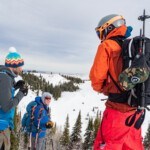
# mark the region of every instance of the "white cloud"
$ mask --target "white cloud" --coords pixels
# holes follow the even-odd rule
[[[105,1],[93,0],[95,1],[87,0],[60,0],[32,0],[28,1],[24,0],[0,0],[0,34],[1,32],[0,41],[0,49],[2,53],[5,53],[7,49],[11,46],[16,47],[21,54],[28,60],[25,67],[29,67],[34,68],[34,58],[36,58],[36,64],[38,69],[41,70],[44,68],[49,68],[47,65],[47,58],[49,58],[49,63],[51,68],[54,68],[58,73],[61,69],[64,72],[78,72],[83,71],[88,72],[90,67],[91,67],[99,40],[96,36],[94,29],[101,18],[106,15],[113,13],[122,14],[126,19],[127,24],[132,25],[134,29],[133,32],[133,36],[139,34],[139,30],[143,25],[137,20],[138,16],[142,14],[144,8],[146,9],[146,13],[150,15],[150,10],[149,8],[150,2],[147,0],[140,1],[134,0],[131,1],[127,0],[123,2],[119,0],[109,0]],[[150,19],[146,23],[146,35],[150,37],[150,29],[148,28],[150,24]],[[43,62],[38,61],[43,58]],[[80,70],[82,65],[84,69]]]

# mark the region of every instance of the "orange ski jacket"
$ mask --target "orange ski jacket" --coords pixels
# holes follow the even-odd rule
[[[107,35],[106,39],[98,46],[98,48],[94,61],[93,65],[90,72],[90,78],[93,89],[98,92],[102,93],[105,95],[109,95],[109,93],[120,93],[120,92],[114,83],[111,79],[109,73],[110,73],[113,78],[116,82],[117,83],[119,83],[118,78],[119,74],[122,72],[122,66],[121,48],[119,44],[115,41],[110,39],[111,37],[120,36],[124,36],[126,32],[127,28],[124,24],[123,26],[120,27],[115,29]],[[130,105],[119,103],[115,103],[110,101],[106,101],[106,106],[116,109],[121,110],[119,111],[125,112],[131,110],[133,110],[133,107],[128,106]]]

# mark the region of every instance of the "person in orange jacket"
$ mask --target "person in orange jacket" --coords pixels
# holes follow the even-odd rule
[[[122,61],[121,50],[121,44],[118,42],[122,42],[125,39],[131,35],[132,28],[131,26],[127,27],[125,20],[122,15],[112,14],[102,18],[98,24],[96,28],[97,34],[101,41],[96,54],[93,65],[90,72],[90,76],[91,84],[94,90],[98,92],[108,96],[108,100],[106,102],[106,108],[103,114],[102,122],[97,133],[94,143],[94,150],[144,150],[142,143],[141,128],[137,130],[132,126],[130,127],[125,125],[126,118],[135,113],[136,108],[128,105],[126,100],[121,93],[118,87],[119,84],[118,77],[122,70],[123,65]],[[114,40],[114,38],[117,39],[118,40]]]

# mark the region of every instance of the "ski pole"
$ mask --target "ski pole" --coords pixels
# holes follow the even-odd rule
[[[51,139],[52,146],[52,150],[54,150],[53,141],[53,139]]]
[[[38,122],[37,131],[35,141],[34,149],[36,150],[37,143],[39,134],[40,124],[41,119],[42,115],[42,110],[45,108],[41,108],[39,113]]]
[[[32,133],[30,131],[29,138],[29,145],[28,150],[31,150],[31,142],[32,138],[31,140],[32,136]]]
[[[145,35],[145,20],[150,18],[150,16],[146,15],[145,14],[145,10],[144,8],[143,15],[138,17],[138,20],[143,21],[143,38]]]

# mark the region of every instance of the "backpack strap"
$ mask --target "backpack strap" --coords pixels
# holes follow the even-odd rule
[[[131,127],[134,123],[134,128],[138,129],[136,130],[140,129],[141,126],[145,118],[145,113],[146,113],[145,109],[143,110],[137,109],[136,112],[128,117],[127,118],[125,121],[125,125],[129,127]],[[140,115],[138,119],[136,121],[136,116],[139,115]]]
[[[109,38],[109,39],[114,41],[117,42],[120,47],[122,47],[123,43],[123,37],[117,36],[113,37]]]
[[[35,105],[31,107],[31,111],[30,122],[30,129],[32,132],[32,126],[34,125],[33,121],[34,123],[34,114],[35,108],[38,106],[36,105]]]
[[[123,37],[117,36],[113,37],[109,38],[109,39],[114,41],[118,43],[118,45],[122,48],[123,41]],[[114,79],[109,71],[108,70],[108,74],[113,82],[117,88],[121,93],[123,92],[119,85],[118,84]]]
[[[120,92],[122,93],[123,91],[116,81],[114,79],[108,70],[108,74],[115,85]]]
[[[131,66],[132,60],[132,54],[131,50],[133,39],[134,38],[132,38],[129,43],[128,51],[129,55],[129,68]]]

